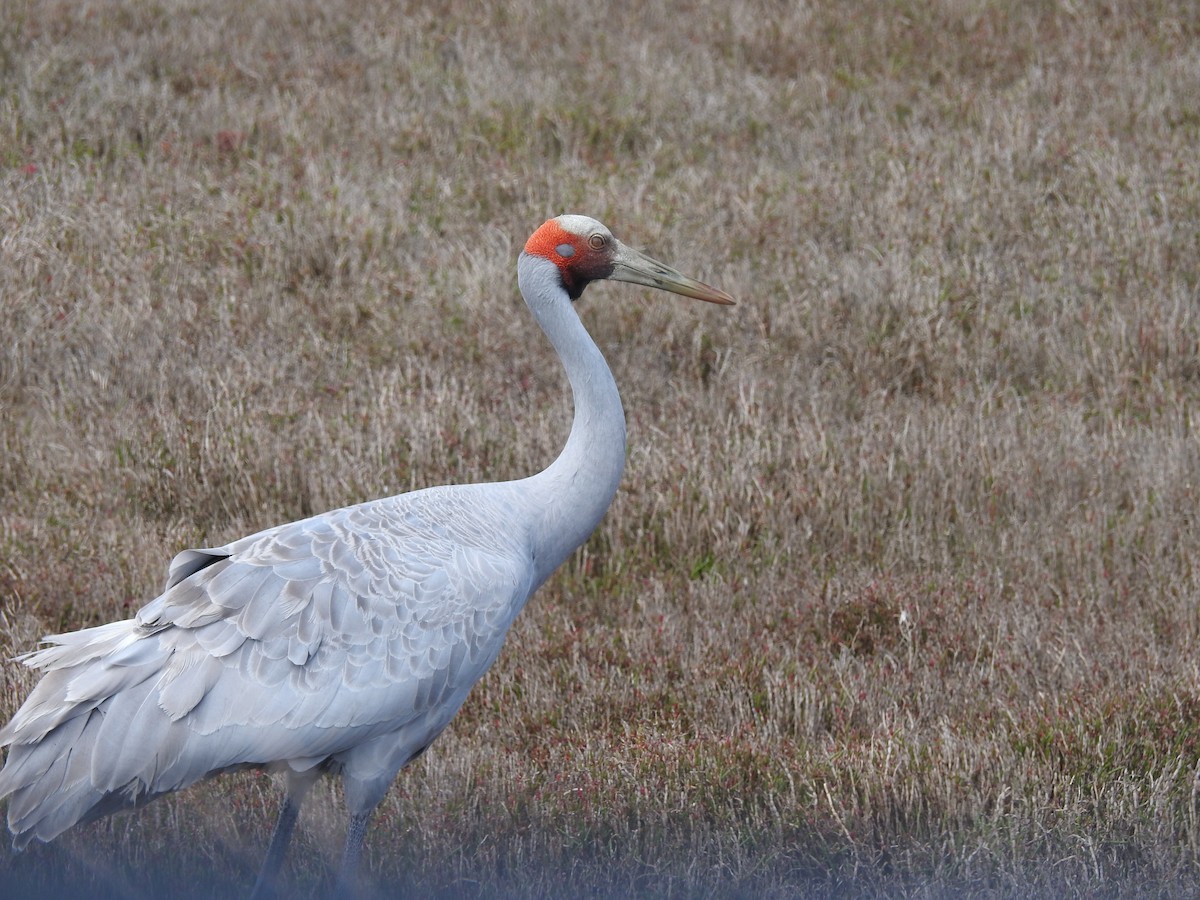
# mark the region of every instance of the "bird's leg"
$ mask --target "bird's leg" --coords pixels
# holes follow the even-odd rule
[[[333,896],[339,898],[353,897],[357,895],[358,884],[357,871],[362,848],[369,821],[373,810],[361,813],[351,813],[339,872]]]
[[[251,896],[253,900],[270,900],[274,897],[277,878],[291,840],[301,807],[312,781],[312,777],[301,777],[289,772],[288,786],[264,861]]]
[[[275,895],[275,883],[294,830],[299,815],[300,805],[294,801],[290,793],[285,796],[262,867],[251,896],[253,900],[269,900]]]

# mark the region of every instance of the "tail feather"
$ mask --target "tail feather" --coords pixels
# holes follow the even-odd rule
[[[18,744],[11,749],[5,768],[0,774],[0,796],[9,795],[8,814],[9,827],[15,835],[14,845],[21,849],[33,836],[47,842],[69,826],[71,821],[59,827],[53,813],[79,794],[79,771],[82,755],[72,750],[86,728],[90,716],[80,716],[68,722],[49,737],[36,744]]]
[[[44,639],[50,646],[18,657],[26,666],[47,670],[45,674],[7,725],[0,732],[0,745],[31,743],[41,740],[71,718],[89,713],[107,696],[143,680],[155,671],[158,664],[139,653],[130,655],[129,648],[149,635],[131,619],[72,633],[48,636]],[[112,653],[122,654],[135,664],[111,664],[101,659]]]
[[[25,661],[49,669],[0,736],[0,743],[10,745],[0,780],[0,800],[8,798],[7,820],[18,849],[33,840],[49,841],[77,823],[90,821],[118,810],[142,805],[162,794],[181,789],[217,772],[289,758],[306,739],[295,729],[278,729],[267,736],[236,724],[224,726],[218,713],[245,699],[245,683],[230,661],[210,658],[200,647],[181,647],[167,632],[136,631],[135,623],[118,623],[122,628],[91,629],[110,656],[70,636]],[[267,726],[275,724],[291,702],[288,693],[259,686],[252,707],[272,712],[263,719]],[[207,728],[196,712],[211,707],[214,700],[227,708],[213,710]]]
[[[24,664],[48,671],[0,734],[0,745],[11,745],[0,777],[0,799],[8,796],[8,822],[18,848],[35,839],[47,842],[78,822],[91,820],[119,809],[140,805],[172,788],[157,783],[157,775],[164,767],[182,762],[191,782],[207,775],[206,751],[188,740],[189,727],[174,720],[158,705],[159,685],[175,648],[152,632],[128,621],[46,639],[53,645],[23,657]]]
[[[90,781],[87,755],[73,750],[68,751],[57,768],[61,768],[61,781],[53,791],[46,791],[46,782],[59,782],[57,778],[36,783],[29,788],[29,792],[38,805],[27,817],[30,827],[25,830],[42,841],[51,840],[77,822],[103,798],[103,794],[96,791]],[[50,774],[57,774],[53,768]]]
[[[35,743],[13,743],[0,778],[0,797],[8,796],[8,823],[18,850],[34,839],[49,841],[77,823],[90,821],[119,810],[140,806],[162,794],[186,786],[228,765],[220,757],[220,741],[210,739],[199,747],[186,723],[174,722],[157,706],[152,682],[147,682],[65,722]],[[169,766],[175,769],[169,784],[161,775]]]
[[[42,640],[50,646],[19,655],[16,659],[29,667],[50,670],[73,667],[109,654],[115,651],[121,644],[137,637],[138,623],[134,620],[122,620],[104,625],[61,634],[48,635]]]
[[[154,780],[146,770],[151,769],[158,748],[173,724],[164,711],[159,708],[153,684],[147,681],[133,690],[127,690],[113,697],[92,740],[90,777],[94,784],[102,790],[114,791],[141,779],[148,785]]]

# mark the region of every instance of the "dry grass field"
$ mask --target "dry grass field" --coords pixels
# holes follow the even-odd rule
[[[517,293],[513,261],[530,230],[566,210],[600,217],[619,237],[740,298],[725,310],[624,286],[594,286],[579,307],[623,388],[631,441],[623,490],[596,535],[527,607],[498,662],[444,737],[394,785],[369,839],[369,880],[379,896],[594,897],[1193,897],[1200,890],[1200,8],[1193,0],[856,2],[441,2],[4,0],[0,23],[0,653],[29,649],[42,634],[126,617],[157,592],[172,554],[333,507],[431,484],[524,477],[553,459],[570,426],[568,388]],[[0,861],[0,893],[235,896],[251,886],[277,807],[271,778],[250,773],[227,777]],[[332,784],[311,802],[284,873],[289,896],[319,895],[341,844],[342,811]],[[31,684],[26,671],[3,665],[0,712],[6,719]]]

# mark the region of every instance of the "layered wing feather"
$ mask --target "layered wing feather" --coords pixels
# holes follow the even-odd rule
[[[534,586],[527,538],[504,525],[511,501],[501,484],[431,489],[348,508],[265,531],[219,548],[185,551],[172,560],[165,590],[130,620],[47,638],[48,646],[21,659],[46,674],[0,734],[0,744],[12,745],[0,781],[0,797],[9,796],[9,823],[20,845],[35,837],[47,841],[73,824],[187,785],[210,774],[239,766],[290,763],[298,770],[321,764],[380,736],[395,734],[399,765],[433,739],[498,653],[508,628]]]

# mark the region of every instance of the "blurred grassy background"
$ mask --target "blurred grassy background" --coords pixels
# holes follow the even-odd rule
[[[371,878],[379,893],[448,896],[1194,896],[1200,889],[1197,765],[1200,319],[1200,8],[1193,2],[700,3],[228,2],[157,3],[7,0],[0,9],[0,587],[6,653],[30,647],[41,634],[127,616],[156,592],[172,554],[321,510],[437,482],[520,478],[551,461],[570,425],[566,384],[515,291],[514,256],[544,217],[569,210],[599,217],[621,238],[739,297],[736,309],[707,309],[625,287],[592,287],[580,308],[622,385],[631,433],[626,483],[598,533],[527,607],[498,663],[441,741],[397,781],[369,841]],[[36,894],[65,890],[221,896],[249,889],[277,803],[266,776],[232,776],[0,862],[0,883]],[[286,871],[290,894],[319,893],[343,829],[332,785],[308,810]],[[9,713],[28,689],[27,673],[6,665],[0,704]]]

